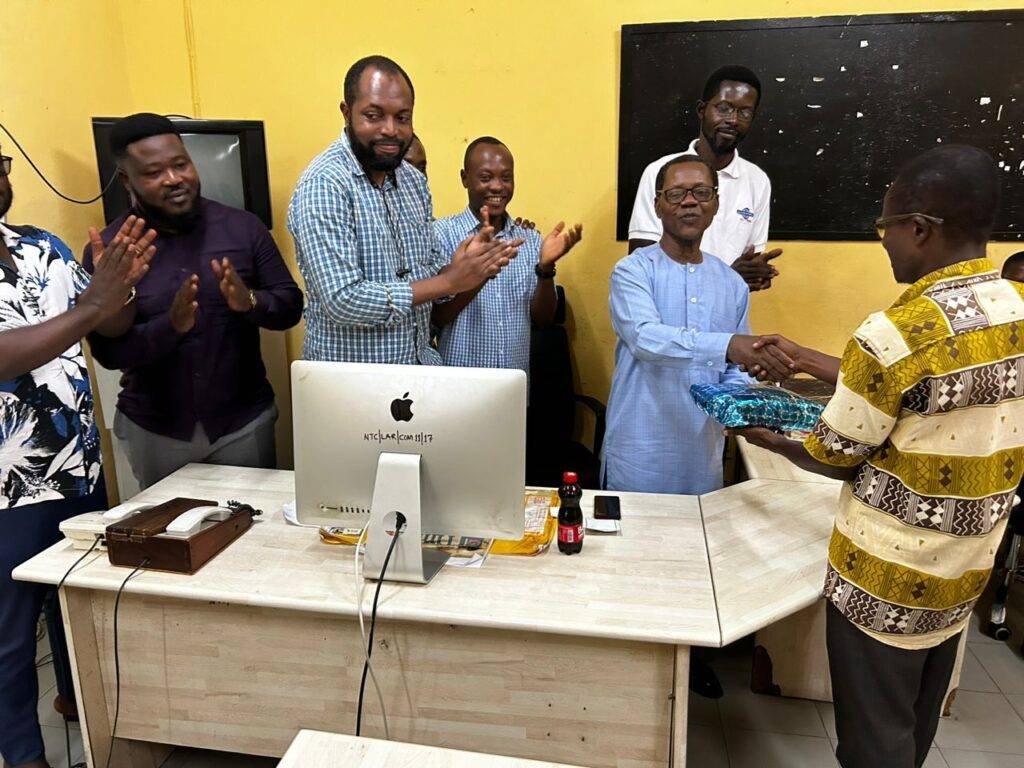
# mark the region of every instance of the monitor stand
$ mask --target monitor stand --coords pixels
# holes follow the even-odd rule
[[[362,568],[364,578],[375,580],[379,579],[395,530],[397,513],[401,512],[406,520],[382,580],[426,584],[443,566],[450,556],[433,549],[426,549],[422,546],[421,503],[421,456],[417,454],[399,454],[384,452],[379,457]]]

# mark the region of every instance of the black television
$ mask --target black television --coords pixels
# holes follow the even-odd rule
[[[171,118],[178,129],[200,175],[203,196],[233,207],[243,208],[259,217],[268,229],[272,229],[272,219],[263,121],[247,120],[178,119]],[[109,223],[126,211],[130,204],[128,194],[119,181],[110,182],[116,171],[116,161],[109,147],[109,137],[112,127],[121,118],[113,117],[93,117],[92,124],[101,188],[105,189],[103,196],[104,219]]]

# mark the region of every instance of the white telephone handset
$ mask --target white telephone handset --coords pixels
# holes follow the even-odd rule
[[[226,520],[233,514],[233,510],[227,507],[213,506],[204,506],[191,509],[180,515],[167,525],[165,533],[173,536],[188,537],[199,531],[202,527],[203,522],[208,520],[221,521]]]
[[[117,522],[128,515],[147,510],[156,505],[154,503],[132,502],[127,502],[114,507],[102,514],[103,522],[108,523]]]

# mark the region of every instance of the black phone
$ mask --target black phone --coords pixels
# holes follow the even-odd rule
[[[621,520],[620,501],[619,496],[605,496],[599,495],[594,497],[594,519],[604,519]]]

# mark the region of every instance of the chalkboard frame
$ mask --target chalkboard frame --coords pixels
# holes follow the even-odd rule
[[[1016,23],[1024,22],[1024,9],[934,12],[894,14],[854,14],[831,16],[758,19],[715,20],[626,24],[621,26],[620,43],[618,176],[616,240],[628,240],[628,225],[636,193],[625,160],[628,154],[630,117],[633,107],[631,89],[624,87],[626,73],[632,68],[635,44],[643,37],[714,29],[719,32],[728,32],[849,26],[854,20],[860,25],[873,25],[972,22]],[[769,237],[774,240],[834,241],[878,241],[875,232],[844,231],[822,231],[808,232],[778,230],[772,225]],[[1021,231],[1005,230],[992,232],[991,241],[1018,241],[1023,237]]]

